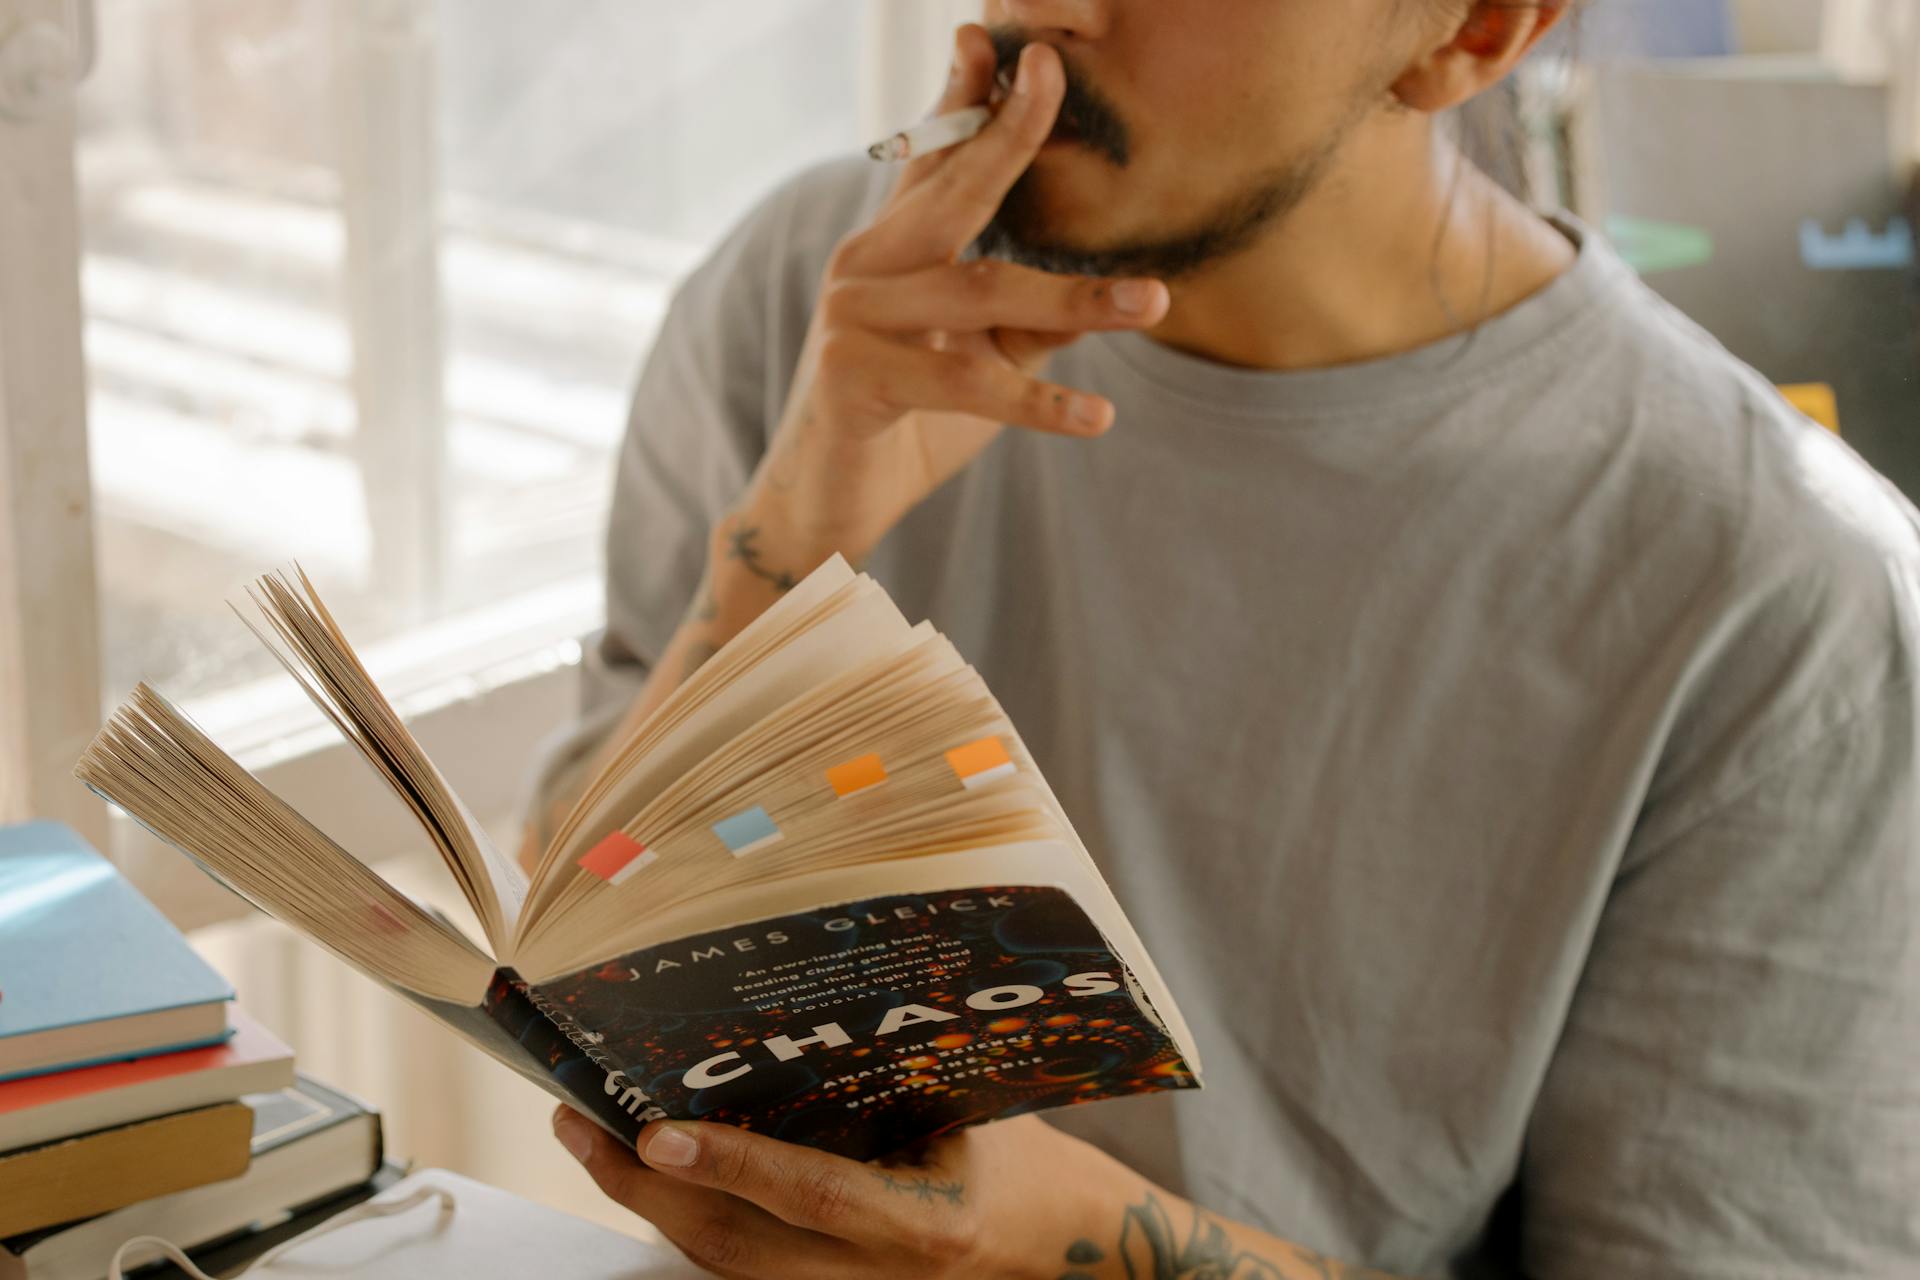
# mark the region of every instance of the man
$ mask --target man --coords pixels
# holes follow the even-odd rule
[[[610,529],[609,627],[590,663],[596,711],[549,779],[560,803],[618,718],[629,726],[789,585],[834,551],[868,565],[911,616],[931,616],[996,690],[1138,927],[1200,1039],[1210,1087],[981,1127],[933,1146],[921,1167],[871,1168],[723,1127],[655,1124],[631,1153],[563,1111],[555,1129],[606,1191],[723,1276],[1319,1277],[1364,1275],[1814,1277],[1920,1275],[1920,856],[1916,856],[1915,516],[1878,477],[1649,292],[1583,227],[1529,213],[1456,159],[1434,118],[1501,80],[1563,10],[1478,0],[988,0],[985,29],[963,28],[942,109],[997,103],[981,137],[891,175],[860,162],[808,173],[759,209],[680,293],[638,391]]]

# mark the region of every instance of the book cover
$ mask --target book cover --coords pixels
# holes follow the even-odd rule
[[[0,930],[0,1080],[103,1060],[218,1043],[230,1035],[223,1013],[188,1038],[115,1046],[106,1052],[84,1049],[64,1060],[44,1061],[42,1052],[55,1033],[82,1026],[226,1002],[234,998],[231,986],[193,952],[177,929],[102,857],[62,823],[37,822],[0,828],[0,902],[5,904],[6,927]]]
[[[133,1203],[238,1176],[247,1169],[253,1115],[245,1105],[232,1101],[63,1139],[0,1156],[0,1235],[12,1235],[117,1209]]]
[[[554,1074],[576,1093],[610,1095],[635,1123],[660,1116],[724,1122],[854,1158],[867,1159],[972,1123],[1121,1095],[1195,1086],[1195,1075],[1115,952],[1067,891],[1049,886],[997,886],[924,895],[886,895],[716,931],[639,951],[525,993],[574,1043],[562,1049],[550,1030],[540,1031]],[[526,1017],[498,983],[487,1007],[495,1017]]]
[[[237,1008],[233,1011],[234,1036],[223,1044],[0,1082],[0,1150],[10,1150],[60,1137],[289,1086],[294,1082],[292,1050]]]

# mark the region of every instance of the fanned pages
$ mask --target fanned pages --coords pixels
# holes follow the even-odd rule
[[[876,583],[834,558],[784,597],[690,677],[610,753],[527,878],[497,850],[377,688],[304,573],[263,577],[248,594],[263,621],[254,631],[413,814],[485,928],[490,956],[401,893],[268,791],[157,693],[141,685],[82,756],[76,774],[237,892],[428,1010],[461,1035],[627,1140],[651,1117],[700,1115],[863,1159],[997,1116],[1199,1083],[1198,1051],[1163,982],[1003,710],[954,647],[927,624],[910,626]]]
[[[517,921],[527,884],[519,868],[500,853],[444,781],[353,652],[304,573],[296,568],[298,583],[276,574],[261,578],[249,595],[285,647],[247,623],[273,655],[414,813],[447,864],[495,948],[504,945]]]

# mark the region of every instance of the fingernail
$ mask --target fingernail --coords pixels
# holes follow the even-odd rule
[[[1034,46],[1028,45],[1023,50],[1018,60],[1013,91],[1015,95],[1024,97],[1030,92],[1032,79],[1032,66],[1034,58],[1031,52]]]
[[[1097,429],[1105,424],[1105,405],[1103,401],[1094,397],[1082,395],[1075,395],[1070,406],[1070,413],[1075,421],[1086,427]]]
[[[699,1145],[694,1137],[682,1130],[672,1127],[660,1127],[649,1140],[644,1151],[644,1157],[648,1164],[659,1167],[676,1168],[687,1168],[693,1164],[698,1154]]]
[[[592,1152],[592,1137],[587,1127],[587,1122],[569,1114],[557,1114],[554,1119],[552,1127],[558,1141],[577,1161],[585,1163]]]
[[[1113,285],[1110,291],[1111,301],[1118,311],[1133,314],[1141,314],[1148,311],[1155,299],[1157,291],[1154,282],[1143,280],[1126,280]]]

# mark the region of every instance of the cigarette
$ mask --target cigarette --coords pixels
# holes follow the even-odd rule
[[[976,106],[934,117],[873,144],[866,153],[875,161],[903,161],[927,155],[962,143],[975,137],[992,118],[993,114],[986,106]]]

